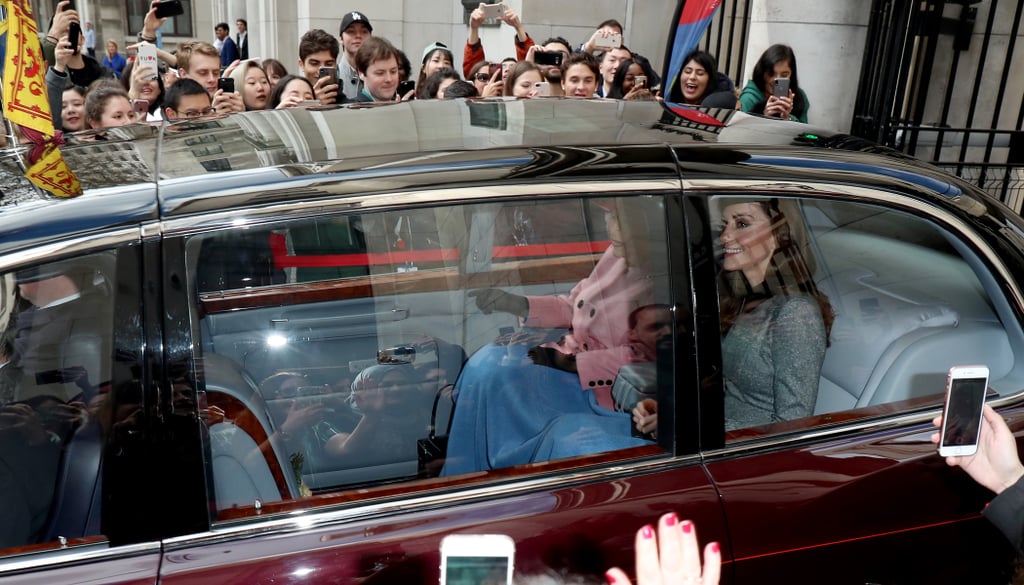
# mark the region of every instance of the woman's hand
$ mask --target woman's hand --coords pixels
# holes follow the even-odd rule
[[[487,288],[470,291],[467,296],[475,299],[477,307],[485,314],[490,314],[496,311],[504,312],[525,318],[529,311],[529,302],[526,297],[505,292],[499,289]]]
[[[632,418],[635,428],[640,432],[645,435],[649,434],[656,438],[657,426],[658,421],[657,412],[657,402],[653,399],[648,398],[637,403],[632,412]]]
[[[46,36],[53,38],[59,39],[67,36],[71,22],[80,22],[80,18],[76,10],[72,9],[65,9],[71,4],[71,0],[63,0],[57,3],[51,26]]]
[[[140,99],[142,88],[149,82],[151,77],[158,73],[148,66],[139,67],[137,61],[135,66],[133,67],[130,81],[129,96],[130,99]]]
[[[779,98],[774,96],[770,96],[766,104],[764,112],[766,116],[778,117],[787,120],[789,119],[793,108],[793,101],[794,93],[790,91],[788,97]]]
[[[976,482],[998,494],[1024,477],[1024,470],[1017,451],[1016,439],[1003,418],[988,405],[984,405],[977,453],[971,456],[953,456],[945,458],[948,465],[962,467]],[[941,428],[943,418],[939,416],[932,421],[935,426]],[[940,437],[939,432],[931,436],[931,442],[938,444]]]
[[[65,73],[68,67],[68,64],[74,55],[74,50],[70,43],[66,34],[60,38],[55,46],[55,59],[54,70],[61,73]]]
[[[157,5],[163,0],[153,0],[151,3],[150,10],[145,14],[142,33],[142,35],[147,38],[156,38],[157,30],[166,22],[167,18],[157,18],[156,13]]]
[[[656,537],[652,526],[646,525],[638,531],[635,540],[635,552],[637,576],[636,585],[718,585],[720,576],[721,554],[718,542],[709,543],[704,549],[703,569],[701,565],[700,553],[695,526],[690,520],[680,521],[674,512],[660,517]],[[606,578],[611,585],[630,585],[631,581],[624,571],[616,567],[606,572]]]
[[[493,74],[481,93],[481,97],[497,97],[502,95],[503,91],[503,82],[497,78],[502,74],[500,69]]]

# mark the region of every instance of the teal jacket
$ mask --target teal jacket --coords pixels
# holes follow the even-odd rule
[[[763,107],[767,100],[765,96],[758,86],[751,80],[746,84],[741,93],[739,98],[741,106],[741,110],[745,112],[752,112],[763,113]],[[806,94],[801,88],[799,91],[804,103],[804,109],[799,116],[791,115],[790,119],[804,123],[808,123],[807,113],[810,108],[810,104]]]

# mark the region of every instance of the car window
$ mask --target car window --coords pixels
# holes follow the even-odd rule
[[[110,251],[23,267],[0,275],[0,474],[0,548],[29,545],[100,535],[100,485],[102,453],[107,431],[115,421],[109,398],[113,390],[113,333],[115,324],[116,254]]]
[[[1004,301],[994,302],[990,294],[998,294],[985,265],[951,228],[905,212],[869,204],[827,200],[774,198],[756,199],[723,196],[713,198],[711,208],[720,273],[719,286],[727,437],[734,439],[941,404],[948,368],[960,364],[987,364],[992,370],[990,385],[994,391],[1015,391],[1021,375],[1015,370],[1019,326],[999,318]]]
[[[458,478],[470,473],[639,447],[644,454],[658,453],[657,438],[672,437],[671,417],[658,429],[657,400],[671,389],[671,358],[672,329],[665,217],[661,196],[630,196],[451,204],[370,213],[329,215],[193,236],[185,246],[198,301],[194,314],[207,403],[224,417],[211,417],[209,433],[216,505],[218,511],[320,493],[425,478]],[[643,403],[644,430],[633,427],[633,410]],[[229,250],[243,250],[246,262],[231,263]]]

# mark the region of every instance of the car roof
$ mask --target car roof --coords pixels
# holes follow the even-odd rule
[[[919,184],[940,194],[959,195],[964,187],[956,179],[896,152],[853,137],[807,126],[728,110],[667,107],[657,102],[544,98],[528,100],[426,100],[368,107],[334,107],[250,112],[201,120],[159,125],[136,125],[105,130],[101,140],[90,140],[97,131],[72,136],[61,152],[86,189],[83,196],[67,200],[40,197],[20,172],[20,157],[25,157],[25,146],[0,150],[0,253],[60,238],[181,215],[316,195],[308,190],[311,176],[334,173],[351,184],[330,194],[373,189],[371,179],[385,176],[430,175],[429,181],[408,180],[400,185],[448,184],[468,180],[487,181],[579,176],[608,162],[595,154],[602,149],[647,149],[646,158],[664,159],[659,170],[647,165],[646,172],[679,175],[670,147],[692,173],[707,173],[726,164],[743,164],[749,169],[785,166],[799,175],[817,176],[836,170]],[[261,185],[288,185],[269,198],[259,199]],[[571,155],[589,149],[590,156]]]

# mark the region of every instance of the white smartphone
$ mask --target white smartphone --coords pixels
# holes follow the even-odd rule
[[[485,5],[482,9],[485,18],[489,18],[494,19],[500,18],[504,15],[505,9],[504,4],[491,4]]]
[[[635,75],[634,84],[637,87],[641,87],[646,88],[648,79],[646,75],[640,75],[636,76]]]
[[[537,97],[545,97],[551,95],[550,84],[547,82],[535,82],[534,87]]]
[[[968,456],[977,453],[984,403],[988,385],[989,370],[987,366],[977,365],[975,366],[956,366],[951,368],[948,375],[942,426],[939,447],[939,454],[944,457],[949,456]]]
[[[444,537],[441,544],[441,585],[512,585],[515,548],[514,542],[509,536],[489,534],[483,535],[467,535],[457,534]]]
[[[155,45],[147,43],[143,43],[138,48],[136,67],[147,67],[151,69],[152,73],[149,79],[153,80],[157,78],[158,73],[157,50]]]
[[[622,44],[622,35],[617,33],[603,37],[599,36],[595,41],[595,47],[607,50],[608,49],[619,48]]]

